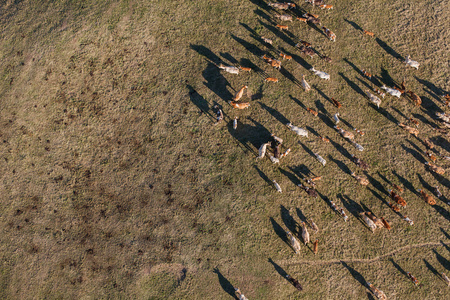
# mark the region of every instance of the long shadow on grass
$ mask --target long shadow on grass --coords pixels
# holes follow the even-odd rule
[[[270,216],[270,220],[272,224],[273,228],[275,232],[283,242],[285,242],[290,248],[291,246],[285,230],[271,217]]]
[[[345,157],[350,160],[352,160],[351,154],[349,152],[345,147],[340,144],[336,142],[330,138],[330,142],[335,148],[335,149]],[[350,171],[349,175],[351,173]]]
[[[387,190],[385,188],[381,182],[377,180],[373,177],[370,175],[369,175],[367,171],[364,171],[364,173],[368,179],[371,185],[377,189],[377,190],[383,194],[388,194]]]
[[[362,32],[363,30],[359,25],[352,21],[348,20],[349,19],[344,18],[344,22],[345,21],[350,24],[353,28]]]
[[[302,164],[298,166],[290,166],[288,167],[293,173],[299,177],[299,178],[304,179],[309,176],[310,176],[312,172],[311,171],[306,165]]]
[[[301,85],[301,83],[293,74],[288,71],[283,67],[280,70],[280,74],[281,74],[286,78],[299,87],[303,87]]]
[[[423,259],[424,262],[426,266],[434,275],[439,277],[441,281],[442,279],[442,278],[437,270],[425,259]]]
[[[226,292],[235,299],[238,299],[236,295],[235,294],[235,289],[233,285],[224,277],[217,267],[212,271],[218,275],[219,282],[223,290]]]
[[[310,64],[300,56],[295,54],[292,54],[293,60],[299,64],[304,68],[307,70],[308,70],[313,66]]]
[[[299,208],[296,208],[296,211],[297,215],[301,221],[306,223],[307,222],[307,218],[306,217],[303,213]]]
[[[391,47],[385,42],[380,39],[377,36],[375,39],[376,41],[379,45],[382,48],[389,54],[393,56],[395,58],[401,61],[403,61],[406,59],[402,56]]]
[[[382,107],[378,108],[376,105],[371,102],[369,102],[369,107],[373,108],[375,111],[379,113],[383,116],[389,121],[390,121],[395,124],[398,124],[398,120],[384,108]]]
[[[393,169],[393,174],[398,178],[402,185],[413,193],[413,194],[417,194],[416,190],[410,181],[409,181],[404,177],[400,175],[394,170]]]
[[[412,116],[417,119],[421,122],[433,128],[434,129],[438,127],[436,123],[434,122],[430,122],[424,115],[416,113],[413,113]]]
[[[296,98],[291,95],[288,96],[302,108],[306,110],[307,108],[300,100]]]
[[[443,176],[431,171],[429,171],[434,178],[443,185],[447,187],[448,188],[450,188],[450,182],[447,178],[443,177]]]
[[[436,119],[436,112],[443,112],[441,108],[434,103],[430,98],[423,96],[421,96],[422,102],[421,107],[423,112],[424,112],[432,119]]]
[[[209,104],[207,100],[198,93],[192,86],[188,85],[187,86],[189,95],[191,102],[199,108],[202,113],[206,113],[214,122],[215,118],[210,112]]]
[[[212,63],[208,63],[208,65],[202,73],[202,75],[206,81],[202,83],[207,87],[219,97],[224,101],[227,102],[233,98],[232,94],[227,88],[227,86],[231,86],[230,84],[222,74],[219,69],[216,65]]]
[[[258,57],[261,57],[265,52],[255,45],[244,40],[232,34],[231,37],[239,43],[248,51],[254,55]]]
[[[337,195],[337,196],[341,201],[344,207],[357,219],[362,223],[365,228],[366,226],[366,225],[361,219],[359,213],[363,212],[365,210],[361,207],[362,206],[351,199],[347,196],[340,194]]]
[[[288,178],[291,182],[297,186],[297,185],[301,183],[301,182],[295,174],[281,168],[279,168],[279,171]]]
[[[285,42],[287,44],[293,47],[294,47],[296,43],[288,36],[280,30],[278,29],[274,26],[270,24],[264,23],[266,22],[259,21],[259,23],[265,27],[279,38]]]
[[[448,210],[447,210],[443,207],[437,204],[433,205],[432,208],[433,208],[442,216],[448,221],[450,221],[450,214]]]
[[[450,270],[450,261],[437,252],[437,250],[435,249],[431,250],[435,253],[436,257],[436,258],[441,265],[448,270]]]
[[[363,96],[364,97],[366,97],[366,95],[362,89],[356,84],[342,73],[340,72],[337,73],[347,82],[347,83],[355,92]]]
[[[345,163],[337,159],[334,159],[329,153],[328,158],[329,160],[333,162],[345,173],[349,175],[352,173],[350,169],[347,167]]]
[[[257,155],[256,150],[254,149],[259,149],[260,146],[268,141],[272,140],[271,134],[263,125],[256,121],[251,118],[247,118],[255,125],[244,124],[246,123],[241,123],[237,130],[234,130],[231,122],[228,126],[228,130],[231,135],[238,141],[249,151]]]
[[[450,240],[450,234],[441,227],[440,228],[441,232],[445,235],[446,239]]]
[[[300,142],[298,142],[307,153],[318,162],[315,155],[312,150],[305,145],[299,141]]]
[[[272,10],[272,9],[265,1],[261,0],[248,0],[251,2],[261,8],[265,10]]]
[[[406,271],[402,268],[391,258],[389,260],[398,271],[409,279],[409,278]]]
[[[428,81],[421,79],[416,76],[413,77],[418,81],[418,82],[426,87],[429,91],[423,89],[427,92],[434,98],[439,101],[442,101],[440,97],[438,96],[445,94],[446,92],[446,91],[438,87],[434,84]]]
[[[258,100],[258,104],[265,110],[270,114],[282,124],[285,125],[289,123],[289,120],[282,114],[275,109],[270,107],[263,103],[259,101]]]
[[[299,227],[297,223],[292,216],[291,216],[289,211],[282,205],[280,205],[280,211],[281,217],[285,225],[288,229],[290,231],[294,234],[294,235],[298,233],[298,232],[297,228]]]
[[[348,270],[355,280],[356,280],[364,287],[366,287],[366,282],[367,282],[363,276],[353,268],[348,265],[348,264],[343,261],[341,261],[341,264]]]
[[[268,262],[271,263],[280,276],[286,280],[287,280],[286,276],[288,275],[287,272],[285,272],[283,268],[282,268],[277,264],[270,258],[269,257]]]
[[[253,166],[258,173],[261,178],[269,185],[272,185],[272,181],[268,178],[264,172],[260,170],[258,166],[255,165]]]
[[[433,194],[434,190],[434,188],[427,182],[425,180],[419,173],[416,173],[421,184],[423,188],[427,190],[431,193]]]
[[[392,78],[387,69],[383,68],[381,70],[381,77],[379,77],[379,80],[385,85],[390,87],[393,86],[398,86],[397,82]]]

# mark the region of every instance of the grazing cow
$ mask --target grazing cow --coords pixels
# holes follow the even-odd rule
[[[318,196],[317,191],[313,188],[307,187],[301,184],[298,184],[298,186],[306,191],[308,195],[314,198],[316,198]]]
[[[275,17],[280,19],[282,21],[292,21],[293,17],[291,15],[285,14],[279,15],[281,14],[276,14]]]
[[[341,103],[333,98],[331,98],[331,99],[333,103],[337,108],[341,108],[342,107]]]
[[[272,82],[277,83],[278,81],[278,79],[276,78],[270,77],[268,77],[263,80],[266,82]]]
[[[338,211],[341,215],[342,216],[343,216],[345,222],[347,221],[348,217],[345,212],[343,208],[339,208]]]
[[[374,33],[366,30],[363,30],[363,34],[373,37],[374,37]]]
[[[318,233],[319,232],[319,228],[318,227],[312,219],[311,218],[309,222],[312,229],[313,229],[315,233]]]
[[[365,170],[369,170],[369,165],[364,161],[352,154],[351,157],[352,157],[352,161],[358,166],[362,169]]]
[[[432,149],[435,147],[433,143],[428,139],[425,139],[423,142],[426,147],[431,150]]]
[[[418,191],[421,195],[425,202],[426,202],[430,205],[435,205],[436,203],[435,199],[430,195],[426,193],[421,189],[418,190]]]
[[[326,165],[326,160],[317,153],[314,153],[314,154],[319,162],[324,166]]]
[[[275,26],[281,30],[281,31],[284,30],[288,30],[288,26],[286,25],[277,25]]]
[[[336,35],[329,29],[324,26],[322,28],[324,31],[326,35],[331,41],[335,42],[336,40]]]
[[[297,290],[302,291],[302,287],[298,280],[295,279],[288,275],[286,275],[286,277]]]
[[[280,3],[276,2],[278,3],[268,3],[269,6],[279,9],[284,10],[288,10],[290,7],[288,3]]]
[[[450,123],[450,114],[443,113],[437,112],[435,113],[438,118],[442,121],[448,123]]]
[[[292,59],[292,56],[284,54],[285,53],[280,52],[280,55],[283,59],[290,60]]]
[[[237,101],[241,99],[244,93],[245,89],[249,88],[248,87],[247,85],[243,85],[241,89],[236,93],[233,99],[233,101]]]
[[[318,137],[323,141],[327,143],[331,142],[330,141],[329,139],[321,136]]]
[[[448,284],[446,285],[450,287],[450,281],[449,277],[446,277],[448,276],[444,273],[442,273],[442,276],[443,280]]]
[[[354,135],[353,133],[342,129],[336,125],[334,127],[343,137],[347,139],[352,140],[354,139]]]
[[[414,284],[414,285],[418,286],[419,285],[419,281],[409,272],[407,272],[408,277],[409,277]]]
[[[363,146],[362,146],[354,141],[352,140],[349,141],[353,144],[353,145],[358,151],[362,151],[364,150]]]
[[[443,168],[436,165],[432,163],[426,162],[425,165],[427,165],[428,169],[431,171],[440,175],[444,175],[445,173],[445,169],[443,169]]]
[[[380,228],[384,227],[384,226],[383,222],[381,218],[378,218],[370,212],[368,212],[364,213],[371,219],[378,228]]]
[[[398,212],[400,211],[400,209],[396,204],[389,202],[388,203],[388,204],[391,208],[393,211]]]
[[[292,248],[294,249],[295,253],[300,254],[300,249],[301,249],[299,241],[295,238],[291,232],[287,230],[286,232],[288,237],[289,237],[291,244]]]
[[[308,135],[308,131],[302,128],[295,126],[290,123],[287,123],[286,125],[289,129],[293,131],[300,136],[304,136],[307,137]]]
[[[240,66],[239,68],[243,71],[245,71],[250,72],[252,69],[248,67],[244,67]]]
[[[410,59],[410,55],[408,55],[405,60],[405,63],[410,66],[414,68],[418,69],[420,64],[416,61]]]
[[[238,117],[235,117],[233,121],[233,129],[236,130],[237,128],[237,127],[238,121],[237,123]]]
[[[322,79],[329,80],[330,80],[330,75],[322,71],[315,70],[315,68],[313,67],[309,69],[311,70],[309,71],[311,71],[316,75]]]
[[[402,123],[398,123],[398,127],[399,126],[406,130],[409,134],[413,134],[416,138],[419,133],[419,130],[415,128],[409,126]]]
[[[310,22],[314,24],[320,25],[321,22],[317,15],[309,14],[310,13],[306,13],[301,16],[305,18],[306,18],[308,22]]]
[[[385,93],[380,90],[376,88],[374,88],[374,91],[384,99],[386,95],[385,94]]]
[[[311,58],[312,58],[318,54],[312,49],[312,48],[301,45],[299,43],[295,45],[299,50],[300,51],[305,55],[307,55]]]
[[[443,196],[438,187],[439,186],[435,186],[434,189],[434,191],[437,197],[440,198]]]
[[[359,183],[364,186],[367,186],[369,183],[368,179],[366,177],[357,175],[353,172],[352,171],[351,176],[355,178],[358,182]]]
[[[313,250],[314,254],[317,254],[318,252],[318,240],[316,239],[314,243],[314,247]]]
[[[382,217],[380,217],[381,220],[385,228],[387,228],[389,231],[391,228],[391,227],[389,223]]]
[[[420,123],[418,123],[420,122],[412,118],[408,118],[410,119],[408,120],[416,126],[416,128],[418,128]]]
[[[246,296],[242,294],[239,288],[236,288],[235,291],[239,300],[248,300],[248,298],[244,297]]]
[[[272,163],[276,164],[274,163],[279,163],[279,159],[271,155],[269,155],[269,159],[273,162]]]
[[[273,44],[273,40],[268,38],[266,38],[263,36],[261,36],[261,39],[266,43],[272,45]]]
[[[366,134],[362,131],[357,129],[358,128],[353,128],[353,130],[357,132],[359,135],[363,136]]]
[[[339,112],[335,114],[333,116],[336,126],[340,121],[339,116]]]
[[[274,180],[273,181],[274,185],[277,191],[277,192],[282,193],[282,190],[279,184]]]
[[[385,91],[393,96],[400,98],[402,93],[402,92],[394,88],[390,88],[385,86],[384,84],[381,88],[385,90],[387,90]]]
[[[366,215],[366,212],[363,212],[359,214],[361,215],[361,216],[368,226],[373,233],[374,231],[377,227],[375,223]]]
[[[310,236],[306,226],[305,222],[303,222],[301,223],[302,233],[302,238],[304,242],[305,245],[310,242]]]
[[[333,5],[328,5],[324,4],[319,6],[321,9],[325,9],[329,10],[333,9]]]
[[[311,87],[310,87],[308,82],[306,82],[305,77],[305,75],[302,75],[302,87],[306,90],[304,91],[309,92],[311,89]]]
[[[291,148],[288,148],[285,152],[281,154],[280,158],[282,158],[286,156],[291,152]]]
[[[313,45],[311,43],[301,40],[300,40],[298,44],[294,45],[297,47],[301,47],[300,46],[299,44],[303,45],[305,47],[309,48]]]
[[[394,192],[393,190],[389,190],[390,196],[395,202],[403,207],[406,207],[407,205],[406,201],[399,195]]]
[[[219,64],[219,68],[224,70],[229,73],[233,74],[237,74],[238,76],[239,72],[239,68],[232,66],[226,66],[222,64]]]
[[[403,220],[409,223],[410,226],[413,226],[414,225],[414,221],[410,219],[410,218],[405,216],[402,220]]]
[[[420,106],[422,102],[421,98],[418,95],[411,91],[408,91],[405,93],[410,95],[409,96],[416,106]]]
[[[307,108],[308,112],[310,112],[312,115],[317,116],[318,116],[318,112],[310,108]]]
[[[330,63],[332,62],[332,59],[330,57],[323,55],[320,57],[327,62]]]
[[[361,73],[366,77],[369,79],[373,78],[372,77],[372,75],[363,69],[361,69]]]
[[[266,152],[267,146],[271,145],[271,142],[267,142],[267,143],[262,144],[259,149],[259,154],[258,158],[262,158],[264,157]]]
[[[224,117],[223,115],[223,111],[216,105],[213,107],[217,109],[216,114],[216,120],[217,120],[216,124],[217,124],[221,121],[222,121]]]
[[[429,151],[425,151],[425,153],[430,160],[434,163],[436,162],[437,158],[434,154]]]
[[[369,98],[370,101],[376,105],[378,109],[381,103],[381,100],[376,96],[369,92],[371,91],[367,90],[366,89],[366,93]]]
[[[387,300],[387,298],[384,292],[375,287],[374,285],[368,282],[367,283],[368,285],[373,294],[379,299],[382,300]]]
[[[282,139],[278,137],[273,134],[271,134],[271,136],[274,140],[276,144],[277,143],[282,144],[283,143],[283,139]]]
[[[250,105],[250,103],[237,103],[233,101],[229,101],[229,103],[233,108],[242,109],[248,108]]]
[[[404,191],[404,190],[401,186],[394,184],[393,185],[393,186],[395,189],[399,191],[399,193],[403,193]]]

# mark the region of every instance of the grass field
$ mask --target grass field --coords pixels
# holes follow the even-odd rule
[[[439,132],[435,112],[448,112],[442,96],[450,91],[450,17],[447,0],[327,1],[335,7],[330,12],[300,1],[289,13],[299,17],[304,12],[319,14],[323,24],[337,34],[336,42],[330,42],[318,27],[299,22],[280,22],[275,17],[276,11],[261,0],[175,1],[84,1],[0,0],[0,226],[0,299],[233,299],[236,286],[250,299],[376,299],[364,282],[369,281],[386,293],[388,299],[449,299],[450,290],[440,276],[443,271],[450,276],[450,181],[447,173],[442,176],[426,171],[423,139],[430,139],[436,146],[434,152],[450,157],[449,134]],[[398,85],[405,77],[407,87],[423,98],[419,108],[406,98],[385,97],[378,110],[363,93],[377,84]],[[311,246],[302,246],[301,254],[295,254],[284,232],[285,228],[298,234],[297,224],[312,217],[318,226],[319,253],[314,256]],[[256,159],[259,146],[270,138],[271,132],[284,139],[283,145],[293,150],[279,165]],[[355,140],[366,149],[360,153],[333,128],[333,116],[337,111],[330,97],[340,100],[341,127],[350,131],[354,126],[366,133]],[[400,212],[415,221],[412,227],[386,205],[393,183],[403,186],[407,207]],[[370,231],[357,215],[366,209],[388,220],[393,229]],[[364,174],[350,159],[352,153],[369,162],[368,187],[360,186],[349,173]],[[301,39],[311,43],[316,51],[332,58],[332,63],[302,55],[294,46]],[[251,92],[242,99],[252,106],[238,112],[227,103],[244,83]],[[311,198],[296,185],[312,175],[323,176],[316,186],[320,197]],[[277,58],[279,50],[294,57],[291,61],[283,61],[280,72],[261,60],[263,53]],[[425,203],[415,190],[422,189],[432,195],[434,185],[445,195],[433,207]],[[396,125],[412,117],[420,122],[418,139]],[[219,63],[253,68],[251,73],[229,74],[216,67]],[[309,130],[308,138],[297,136],[284,125],[289,122]],[[345,209],[350,219],[346,222],[330,208],[328,198]],[[331,75],[330,81],[322,80],[307,70],[312,66]],[[304,289],[300,293],[284,278],[287,273],[300,281]],[[403,62],[407,54],[422,64],[417,71]],[[215,104],[222,108],[226,119],[215,126]],[[313,89],[307,94],[299,84],[303,73]],[[366,69],[378,79],[371,81],[361,75],[359,69]],[[406,276],[409,271],[423,284],[417,288]],[[316,151],[328,161],[325,168],[314,158]],[[261,41],[260,35],[274,40],[272,48]],[[270,181],[276,180],[284,191],[279,195]],[[287,33],[278,31],[276,24],[290,25]],[[448,168],[450,162],[438,157],[437,165]],[[265,83],[264,77],[277,77],[279,83]],[[239,117],[238,130],[232,130],[232,119]],[[376,33],[374,38],[362,34],[362,29]],[[307,111],[306,107],[319,111],[317,118]],[[323,143],[317,135],[328,137],[331,143]]]

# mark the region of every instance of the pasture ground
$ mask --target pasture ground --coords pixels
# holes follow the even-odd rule
[[[144,1],[51,1],[7,0],[0,3],[0,177],[0,299],[88,299],[113,298],[162,299],[231,299],[236,286],[250,299],[375,299],[364,284],[369,281],[384,291],[390,299],[448,299],[450,291],[438,275],[445,271],[450,276],[449,175],[437,176],[425,171],[422,139],[428,138],[436,144],[436,150],[449,156],[449,138],[436,130],[435,112],[444,110],[442,95],[449,91],[450,15],[447,0],[327,1],[335,7],[328,12],[299,1],[296,13],[304,10],[320,15],[322,23],[337,34],[337,42],[330,42],[318,29],[295,20],[284,34],[275,29],[274,12],[265,1],[252,0]],[[410,101],[387,96],[378,110],[362,94],[374,84],[357,72],[362,67],[390,86],[406,78],[407,87],[423,97],[423,106],[415,107]],[[296,223],[312,217],[321,230],[311,238],[320,240],[317,256],[305,245],[297,256],[288,245],[283,229],[296,230]],[[292,152],[276,166],[267,159],[256,161],[257,148],[273,134],[282,137]],[[341,123],[344,129],[360,128],[366,134],[355,139],[366,149],[360,154],[333,129],[332,116],[337,110],[330,101],[331,96],[342,102]],[[387,206],[390,183],[403,185],[408,207],[401,212],[416,222],[411,227]],[[367,209],[389,220],[393,229],[371,232],[356,216]],[[363,188],[350,175],[351,170],[363,174],[348,158],[354,153],[370,163],[369,185]],[[236,112],[226,103],[243,84],[249,85],[251,108]],[[323,176],[318,183],[319,198],[310,198],[295,185],[311,174]],[[317,51],[331,57],[333,62],[302,56],[294,46],[301,39],[311,42]],[[276,49],[293,55],[292,61],[283,61],[282,72],[275,70],[261,60],[261,54],[277,55]],[[447,198],[430,207],[414,191],[422,187],[429,193],[436,184]],[[396,124],[412,117],[421,121],[419,139],[410,136]],[[253,67],[253,73],[226,74],[214,65],[220,63]],[[309,138],[300,138],[286,128],[287,121],[310,130]],[[331,199],[348,212],[348,223],[332,211],[326,199]],[[323,81],[306,70],[310,65],[331,74],[331,81]],[[225,121],[215,127],[213,105],[223,106]],[[304,290],[298,293],[284,278],[287,273],[300,280]],[[408,54],[421,63],[419,70],[406,67],[402,60]],[[307,94],[297,85],[303,73],[314,89]],[[328,162],[324,168],[310,153],[319,152]],[[405,274],[410,271],[423,285],[416,288]],[[274,39],[273,49],[259,40],[260,35]],[[285,192],[278,194],[270,183],[275,178]],[[263,76],[278,77],[278,84],[264,83]],[[374,32],[377,37],[362,36],[360,28]],[[239,116],[238,130],[234,131],[230,121]],[[319,116],[314,118],[305,108],[317,109]],[[331,142],[325,145],[316,135],[327,136]],[[439,159],[438,164],[448,168],[449,163]]]

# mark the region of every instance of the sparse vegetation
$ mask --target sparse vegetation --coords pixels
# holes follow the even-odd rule
[[[305,11],[320,15],[323,24],[337,35],[336,42],[329,41],[320,28],[295,20],[291,22],[274,21],[275,11],[263,0],[219,1],[124,1],[21,1],[7,0],[0,3],[0,169],[0,230],[0,299],[112,298],[163,299],[232,299],[236,286],[250,299],[362,299],[371,296],[366,280],[385,292],[389,299],[447,299],[449,291],[439,274],[450,272],[449,182],[448,171],[442,176],[425,170],[424,137],[436,144],[435,150],[449,156],[449,137],[437,130],[436,111],[445,111],[442,95],[450,90],[448,57],[450,41],[448,2],[439,0],[361,1],[331,1],[335,9],[327,11],[299,1],[293,15]],[[366,69],[380,83],[399,84],[405,76],[407,87],[422,98],[420,108],[410,100],[386,95],[379,108],[369,103],[364,91],[376,85],[361,74],[360,69]],[[293,252],[284,230],[298,234],[298,224],[313,217],[321,231],[310,238],[319,240],[319,254],[302,244],[300,255]],[[256,160],[259,145],[269,140],[273,132],[293,151],[275,166],[268,159]],[[337,112],[331,97],[342,103],[339,117],[345,130],[360,129],[366,133],[354,139],[366,149],[360,153],[333,128],[332,115]],[[387,206],[392,183],[403,185],[407,207],[400,212],[415,221],[412,227]],[[389,220],[391,231],[377,229],[373,234],[357,216],[364,209]],[[359,171],[349,155],[356,154],[370,164],[367,187],[358,184],[350,174]],[[323,176],[317,184],[319,198],[312,198],[296,185],[312,174]],[[311,43],[317,52],[332,58],[331,64],[317,56],[310,58],[294,47],[300,39]],[[237,111],[227,103],[245,83],[249,87],[243,98],[251,107]],[[422,189],[431,195],[436,184],[444,196],[433,207],[424,202],[415,190]],[[279,51],[292,56],[278,71],[261,59],[263,53],[280,60]],[[397,125],[412,117],[420,122],[419,140]],[[252,71],[236,75],[222,72],[217,64],[251,67]],[[285,127],[288,122],[309,130],[309,137],[300,137]],[[330,208],[329,199],[348,212],[348,222]],[[225,120],[215,126],[214,104],[223,109]],[[298,292],[285,278],[286,273],[298,279],[304,291]],[[331,75],[326,82],[308,71],[312,66]],[[407,55],[421,63],[418,71],[403,62]],[[303,73],[312,89],[307,94],[300,84]],[[419,289],[406,276],[409,271],[423,284]],[[318,153],[328,161],[324,168],[311,153]],[[281,32],[274,26],[287,23],[290,30]],[[437,164],[448,169],[449,162],[438,158]],[[273,185],[274,178],[284,191],[278,194]],[[263,82],[266,77],[277,77],[279,83]],[[261,35],[273,40],[272,46],[261,41]],[[376,33],[374,38],[361,33],[363,29]],[[237,130],[232,127],[233,118],[239,116]],[[319,112],[317,117],[307,111],[307,107]],[[327,137],[331,143],[322,142],[317,136]]]

